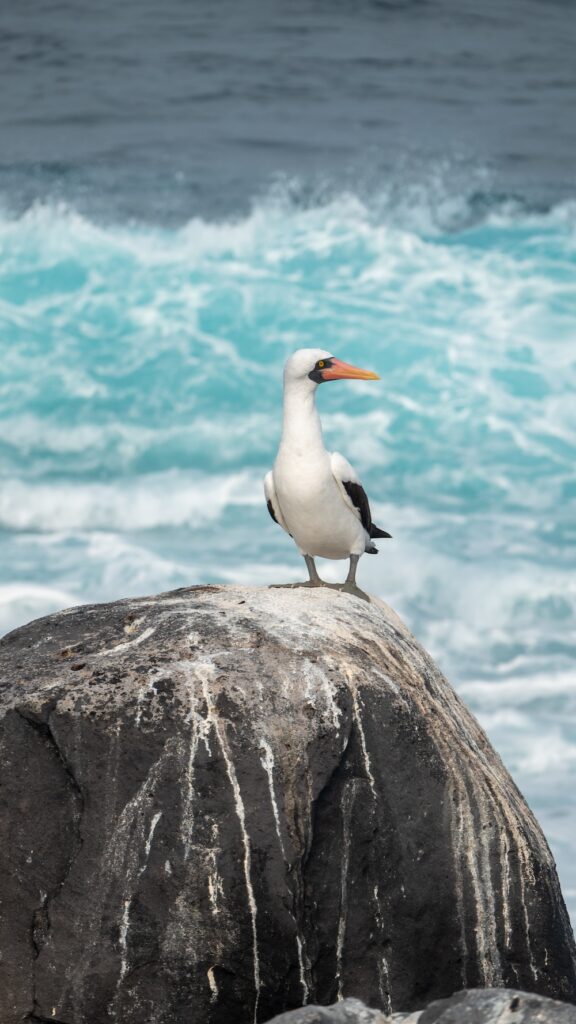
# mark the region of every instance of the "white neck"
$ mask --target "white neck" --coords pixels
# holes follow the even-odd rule
[[[315,450],[324,450],[321,422],[315,403],[315,395],[316,387],[310,385],[308,380],[298,381],[285,381],[284,388],[283,413],[283,425],[281,443],[281,448],[287,448],[300,454],[309,453]]]

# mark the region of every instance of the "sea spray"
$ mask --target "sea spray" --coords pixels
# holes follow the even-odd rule
[[[556,854],[572,910],[576,910],[573,822],[576,809],[576,705],[572,680],[576,652],[575,515],[576,412],[574,404],[575,206],[565,202],[542,212],[508,200],[482,205],[472,195],[443,192],[436,181],[427,189],[364,196],[348,191],[305,203],[283,191],[254,202],[251,213],[224,223],[195,218],[180,227],[95,222],[64,204],[38,204],[19,216],[4,213],[0,220],[0,332],[2,351],[0,434],[0,627],[5,630],[63,605],[156,591],[207,580],[266,583],[295,579],[303,572],[292,546],[267,517],[259,483],[274,457],[280,424],[281,367],[288,352],[310,343],[381,372],[382,384],[369,392],[353,384],[323,390],[319,398],[328,443],[355,462],[377,514],[394,536],[393,544],[360,570],[361,585],[391,602],[468,696],[543,822]],[[345,566],[325,565],[326,579],[340,579]]]

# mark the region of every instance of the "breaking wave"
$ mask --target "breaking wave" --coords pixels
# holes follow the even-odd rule
[[[574,357],[576,204],[567,202],[543,211],[489,192],[479,179],[457,192],[439,176],[422,185],[385,187],[370,194],[311,192],[290,181],[255,203],[249,215],[218,223],[195,219],[175,229],[136,223],[97,223],[64,205],[36,205],[22,215],[0,214],[0,463],[2,476],[0,496],[0,627],[6,629],[61,605],[148,592],[205,580],[269,582],[300,575],[298,557],[262,505],[260,479],[271,463],[279,437],[282,362],[293,348],[313,343],[382,373],[380,386],[351,383],[320,391],[326,437],[355,463],[394,542],[360,567],[363,583],[395,605],[471,701],[561,850],[570,851],[567,814],[576,812],[576,710],[572,696],[576,650],[576,483],[576,363]],[[576,891],[576,869],[564,867],[570,891]],[[336,578],[343,567],[331,564],[325,577]]]

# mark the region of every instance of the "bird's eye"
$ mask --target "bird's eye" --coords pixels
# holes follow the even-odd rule
[[[323,368],[325,365],[325,361],[323,360],[319,360],[317,364],[318,368]]]

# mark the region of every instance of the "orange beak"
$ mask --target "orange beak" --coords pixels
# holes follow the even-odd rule
[[[322,379],[325,381],[343,379],[368,380],[380,380],[379,374],[353,366],[333,357],[331,360],[331,365],[322,370]]]

